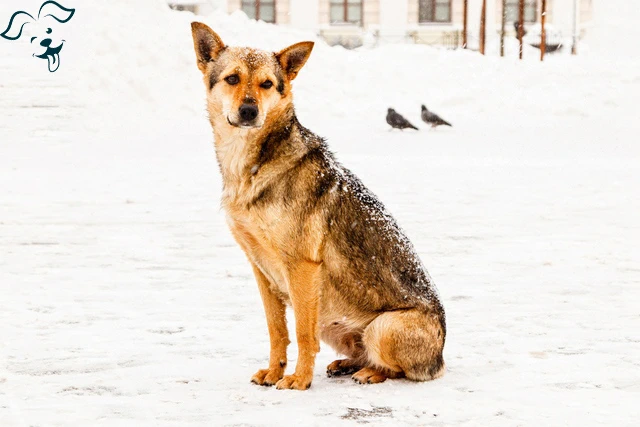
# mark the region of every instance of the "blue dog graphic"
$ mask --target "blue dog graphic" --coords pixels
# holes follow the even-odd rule
[[[0,33],[0,36],[8,40],[17,40],[21,37],[25,25],[30,24],[42,23],[43,19],[49,17],[60,23],[67,23],[73,16],[76,9],[69,9],[62,6],[53,0],[50,0],[43,3],[40,8],[37,19],[27,12],[21,11],[14,13],[10,19],[7,29]],[[32,55],[35,57],[48,60],[48,68],[51,73],[57,71],[60,65],[60,54],[65,40],[61,40],[53,47],[54,41],[52,34],[53,29],[47,26],[42,35],[33,35],[38,32],[35,28],[30,43],[37,48],[38,45],[46,50],[42,53]]]

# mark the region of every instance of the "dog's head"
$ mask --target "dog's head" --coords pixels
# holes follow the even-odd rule
[[[247,129],[262,128],[269,115],[276,116],[291,106],[291,82],[308,59],[314,44],[313,42],[303,42],[295,44],[276,53],[263,51],[257,49],[225,46],[219,36],[205,24],[194,22],[191,26],[198,67],[203,74],[207,93],[208,109],[212,122]]]
[[[0,33],[0,36],[9,40],[18,40],[23,34],[25,27],[30,34],[30,42],[34,57],[48,60],[48,67],[50,72],[55,72],[59,68],[60,62],[60,57],[59,55],[65,41],[56,35],[54,29],[58,23],[67,23],[73,16],[76,9],[68,9],[52,0],[42,3],[36,19],[27,12],[21,11],[14,13],[10,19],[8,26],[4,32]]]

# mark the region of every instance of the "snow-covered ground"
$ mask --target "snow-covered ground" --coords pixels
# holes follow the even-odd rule
[[[300,121],[327,138],[340,159],[377,193],[409,234],[438,286],[447,311],[446,376],[426,384],[392,379],[380,385],[360,386],[348,379],[325,378],[324,367],[337,357],[326,345],[319,352],[313,386],[308,392],[281,391],[249,384],[250,375],[268,363],[268,337],[261,303],[249,266],[228,231],[219,204],[221,184],[204,109],[203,88],[192,51],[188,13],[169,12],[156,0],[79,4],[60,70],[53,75],[17,46],[0,38],[0,405],[0,426],[48,426],[389,425],[531,426],[550,425],[636,426],[640,393],[640,160],[638,102],[640,95],[639,57],[599,59],[594,48],[585,56],[519,61],[407,45],[351,52],[318,44],[294,85]],[[313,36],[244,20],[243,16],[214,15],[205,19],[229,44],[249,44],[275,49]],[[417,132],[388,132],[384,117],[390,105],[423,129]],[[418,117],[422,102],[455,125],[450,129],[427,130]],[[290,370],[296,359],[295,342],[290,348]]]

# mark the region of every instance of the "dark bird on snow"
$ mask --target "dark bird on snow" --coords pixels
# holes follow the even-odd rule
[[[431,125],[432,129],[440,125],[452,126],[451,124],[444,120],[436,114],[428,110],[426,106],[422,105],[421,117],[424,122]]]
[[[409,128],[417,130],[419,129],[413,125],[406,119],[401,115],[391,108],[389,108],[386,118],[387,123],[394,128],[404,130],[402,129]]]

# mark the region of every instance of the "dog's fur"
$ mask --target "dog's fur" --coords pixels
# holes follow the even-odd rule
[[[297,43],[277,53],[247,48],[227,47],[209,27],[201,23],[192,23],[192,31],[198,67],[204,76],[209,117],[214,132],[216,152],[223,180],[222,202],[231,231],[252,266],[264,304],[271,345],[269,368],[256,372],[251,381],[261,385],[275,385],[280,389],[307,389],[311,383],[320,338],[348,358],[332,362],[327,369],[329,376],[351,373],[359,383],[375,383],[400,376],[419,381],[437,378],[446,371],[442,353],[446,335],[445,314],[433,284],[410,242],[378,200],[351,172],[335,161],[324,140],[303,127],[296,118],[292,101],[291,83],[312,52],[313,42]],[[299,352],[294,375],[284,375],[289,341],[285,313],[286,304],[293,306]],[[257,115],[250,121],[243,119],[240,108],[247,105],[257,107]]]

